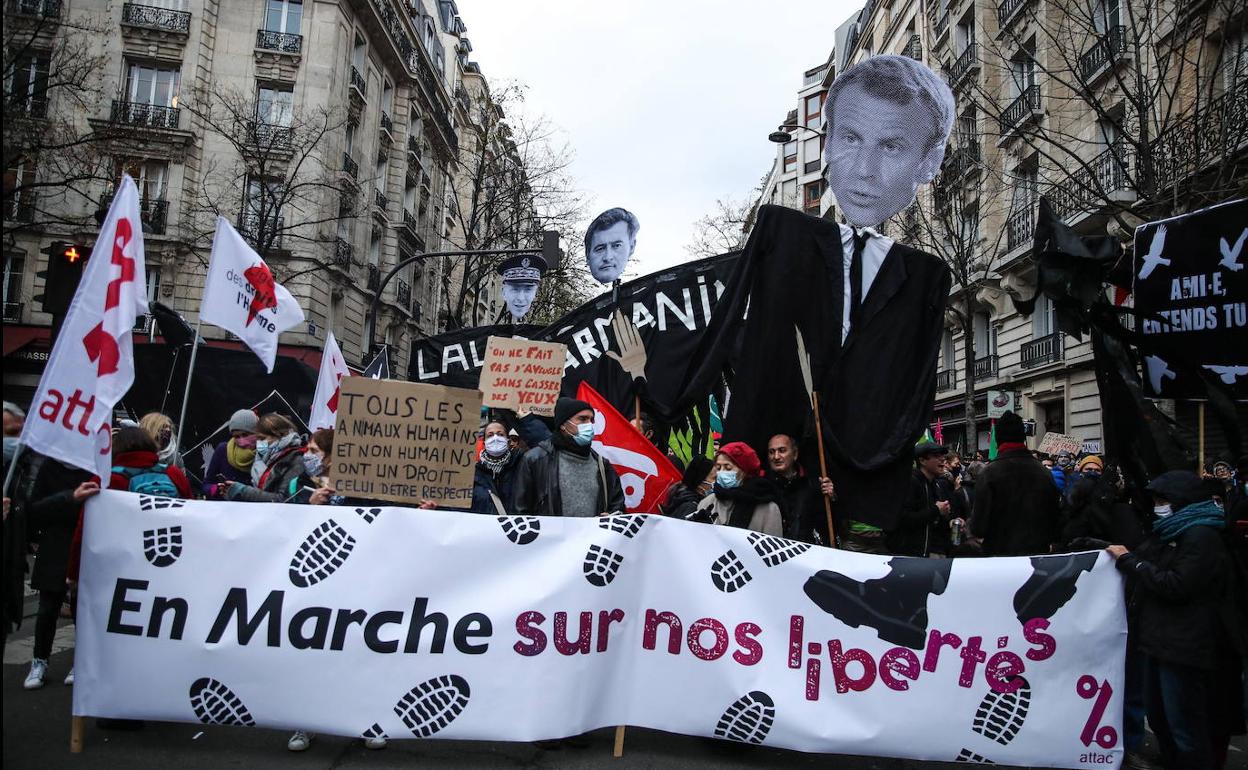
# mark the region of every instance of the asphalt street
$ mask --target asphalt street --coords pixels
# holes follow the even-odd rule
[[[846,770],[908,770],[967,767],[963,764],[926,762],[837,755],[819,755],[761,747],[748,747],[632,727],[627,732],[624,758],[612,759],[613,729],[591,732],[588,747],[547,750],[521,743],[420,740],[392,741],[385,750],[369,751],[358,739],[318,736],[308,751],[297,754],[286,750],[287,733],[282,731],[171,723],[147,723],[138,731],[103,730],[88,718],[84,752],[73,756],[69,751],[72,688],[61,683],[72,662],[73,626],[64,621],[58,631],[47,682],[42,689],[28,692],[21,688],[29,667],[34,618],[29,616],[5,646],[3,672],[3,769],[8,770],[92,769],[101,768],[204,770],[238,767],[313,770],[384,770],[417,766],[445,768],[688,768],[834,768]],[[1234,744],[1228,768],[1248,768],[1248,747],[1242,737]],[[28,598],[27,615],[34,615],[34,597]]]

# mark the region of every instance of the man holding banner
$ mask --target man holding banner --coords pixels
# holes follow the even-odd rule
[[[551,438],[530,449],[520,463],[515,489],[515,512],[524,515],[549,515],[573,517],[589,517],[622,513],[626,510],[623,490],[617,471],[591,448],[594,435],[594,410],[587,402],[565,397],[557,399],[553,420],[557,427]]]

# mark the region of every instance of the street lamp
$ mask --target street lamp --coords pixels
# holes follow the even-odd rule
[[[817,136],[824,136],[821,131],[804,126],[795,124],[782,124],[773,132],[768,137],[769,141],[780,144],[785,144],[794,140],[794,138],[790,131],[799,129],[808,131]]]

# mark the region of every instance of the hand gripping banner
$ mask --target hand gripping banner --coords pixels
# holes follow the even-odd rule
[[[737,529],[642,515],[589,519],[501,517],[413,509],[274,505],[190,502],[107,491],[87,503],[76,660],[74,714],[305,730],[343,735],[523,741],[554,738],[621,724],[807,751],[1033,766],[1094,767],[1120,764],[1125,618],[1120,578],[1103,552],[1028,558],[937,560],[880,557],[829,550]]]

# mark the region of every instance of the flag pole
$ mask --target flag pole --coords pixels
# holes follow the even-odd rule
[[[197,320],[188,370],[181,408],[176,437],[178,454],[181,455],[181,443],[183,439],[185,422],[194,369],[201,335],[202,321],[202,311]]]

